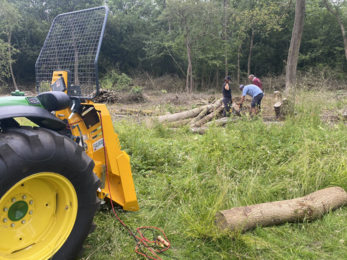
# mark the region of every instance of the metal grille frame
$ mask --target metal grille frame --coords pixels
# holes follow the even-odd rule
[[[89,99],[93,99],[97,97],[99,92],[98,67],[98,60],[103,37],[109,10],[107,7],[103,6],[58,15],[54,20],[45,41],[35,65],[36,83],[38,93],[40,93],[51,90],[51,83],[53,71],[68,71],[69,77],[68,87],[80,86],[81,90],[80,98]]]

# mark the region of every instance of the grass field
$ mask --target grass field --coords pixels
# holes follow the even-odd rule
[[[333,93],[305,93],[298,94],[296,105],[297,116],[286,120],[283,124],[266,124],[260,119],[246,119],[230,125],[225,128],[210,128],[205,135],[197,135],[190,133],[188,129],[182,128],[175,132],[160,125],[155,125],[150,128],[131,121],[119,121],[114,124],[115,130],[119,135],[122,147],[131,157],[132,169],[140,208],[140,212],[126,212],[118,210],[119,216],[133,230],[141,226],[157,226],[165,231],[173,247],[162,259],[218,259],[347,259],[347,208],[338,209],[313,222],[293,223],[270,227],[261,227],[243,234],[222,233],[215,228],[214,217],[217,211],[245,205],[296,198],[326,187],[339,186],[347,190],[347,126],[341,121],[332,124],[321,121],[320,114],[324,111],[340,109],[347,104],[346,97],[337,99]],[[134,240],[115,218],[110,210],[110,206],[105,204],[94,219],[98,226],[96,232],[90,235],[85,243],[87,249],[82,259],[145,259],[134,252]]]

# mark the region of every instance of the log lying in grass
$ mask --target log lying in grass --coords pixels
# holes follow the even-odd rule
[[[204,125],[209,126],[215,124],[217,126],[221,126],[225,125],[230,122],[234,122],[241,119],[241,117],[223,117],[223,118],[213,121],[207,123]]]
[[[189,119],[186,119],[174,122],[167,123],[164,125],[170,126],[168,127],[175,128],[180,127],[188,124],[191,120],[192,119],[187,118]]]
[[[194,127],[199,127],[203,125],[217,116],[221,113],[221,110],[222,112],[224,108],[225,107],[221,106],[219,107],[212,113],[211,113],[208,115],[204,117],[192,125]]]
[[[195,128],[194,127],[190,129],[191,131],[192,132],[197,134],[201,134],[201,135],[205,134],[205,131],[209,128],[205,127],[201,127]]]
[[[169,115],[165,115],[161,116],[158,117],[158,121],[159,123],[166,122],[172,122],[179,121],[184,119],[191,118],[197,116],[200,112],[206,108],[209,110],[220,106],[222,103],[222,99],[220,99],[214,104],[208,105],[199,107],[191,110],[178,113]]]
[[[207,108],[206,108],[200,112],[198,116],[192,119],[189,123],[189,125],[193,125],[193,124],[201,119],[207,114],[209,109]]]
[[[231,231],[240,231],[244,232],[248,230],[256,228],[258,226],[270,226],[290,222],[300,222],[306,220],[313,220],[318,218],[328,212],[344,205],[347,203],[347,194],[341,187],[333,187],[320,190],[303,197],[290,200],[272,202],[242,207],[238,207],[227,210],[216,212],[216,223],[219,228],[223,230],[227,229]]]

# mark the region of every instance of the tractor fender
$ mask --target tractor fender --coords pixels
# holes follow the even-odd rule
[[[56,117],[51,113],[44,109],[40,107],[20,105],[16,106],[9,106],[1,107],[0,112],[0,121],[5,121],[8,119],[12,119],[18,117],[24,117],[41,127],[52,130],[56,131],[60,131],[66,129],[66,123]]]

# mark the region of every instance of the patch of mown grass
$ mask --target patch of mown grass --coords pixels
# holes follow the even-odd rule
[[[297,116],[286,120],[283,125],[266,125],[260,120],[247,120],[228,125],[224,128],[211,128],[203,136],[192,134],[184,127],[175,132],[158,124],[152,128],[124,121],[115,123],[115,130],[119,135],[122,147],[131,157],[133,175],[140,207],[140,212],[129,212],[119,211],[119,217],[133,229],[140,226],[157,226],[165,231],[172,244],[172,250],[167,253],[180,259],[346,259],[347,225],[345,221],[347,214],[347,208],[342,208],[328,214],[316,221],[300,223],[293,223],[270,227],[261,227],[243,234],[232,234],[219,231],[214,224],[215,213],[219,210],[265,202],[296,198],[326,187],[337,186],[347,189],[347,143],[346,126],[342,123],[330,126],[320,122],[319,113],[323,103],[318,95],[307,93],[298,96],[296,106]],[[88,247],[83,259],[144,259],[134,253],[134,240],[113,215],[108,205],[96,214],[95,221],[98,225],[96,232],[90,235],[85,243]],[[163,256],[163,260],[171,258]]]

